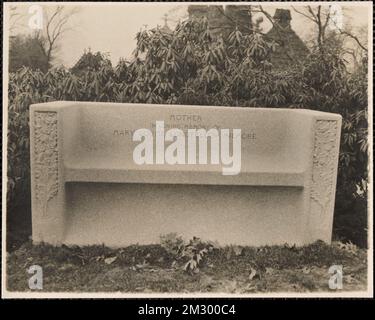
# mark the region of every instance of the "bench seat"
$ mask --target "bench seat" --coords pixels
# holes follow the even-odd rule
[[[318,240],[331,241],[341,123],[339,115],[308,110],[194,106],[126,104],[62,101],[32,105],[30,111],[32,213],[33,241],[55,244],[80,245],[104,244],[113,247],[158,243],[162,234],[176,233],[187,239],[198,237],[225,245],[233,244],[254,246],[291,244],[304,245]],[[156,121],[163,121],[165,128],[178,128],[186,134],[186,128],[212,128],[241,129],[241,169],[237,175],[223,175],[224,165],[161,165],[157,164],[137,165],[133,159],[133,152],[138,143],[132,140],[133,131],[145,127],[155,136]]]

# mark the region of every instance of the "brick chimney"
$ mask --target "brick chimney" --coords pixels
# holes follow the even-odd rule
[[[280,27],[285,28],[290,27],[291,15],[290,10],[286,9],[276,9],[274,16],[274,20]]]

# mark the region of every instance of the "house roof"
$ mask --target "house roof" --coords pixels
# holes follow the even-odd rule
[[[283,67],[295,64],[296,61],[300,61],[304,59],[308,55],[309,51],[306,45],[299,37],[292,28],[290,22],[292,18],[291,17],[290,10],[284,9],[277,9],[274,16],[274,24],[272,28],[266,35],[267,38],[276,42],[277,46],[275,52],[273,52],[271,57],[271,61],[275,67]]]
[[[302,60],[308,55],[309,51],[307,47],[291,27],[292,16],[290,10],[286,9],[276,9],[275,13],[273,17],[274,24],[272,28],[266,35],[267,38],[276,42],[277,46],[275,51],[271,56],[271,61],[275,68],[282,68],[294,64],[298,61]],[[209,24],[211,33],[215,36],[227,36],[236,26],[244,34],[251,32],[252,27],[251,22],[251,10],[249,5],[227,5],[225,8],[221,5],[189,5],[188,9],[189,17],[207,17]]]

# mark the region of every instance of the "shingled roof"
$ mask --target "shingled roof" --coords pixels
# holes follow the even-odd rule
[[[279,68],[284,68],[294,64],[298,61],[305,59],[309,52],[308,48],[291,27],[291,15],[290,10],[284,9],[276,9],[273,19],[274,19],[274,24],[271,30],[267,33],[266,37],[276,42],[277,46],[275,52],[272,53],[271,57],[271,61],[274,67]]]
[[[271,54],[271,61],[275,68],[285,68],[305,59],[309,52],[308,48],[291,27],[290,23],[292,18],[290,10],[286,9],[276,9],[273,19],[274,23],[273,27],[266,35],[267,38],[277,43],[276,51]],[[194,17],[199,18],[206,17],[208,21],[211,32],[214,36],[223,36],[224,38],[237,26],[243,34],[250,33],[252,28],[251,21],[251,6],[247,5],[227,5],[225,8],[221,5],[189,5],[188,9],[189,17]]]
[[[236,26],[244,34],[250,33],[251,28],[250,9],[250,5],[228,5],[224,7],[223,5],[188,5],[188,11],[189,17],[200,18],[205,17],[207,18],[211,33],[215,36],[223,36],[224,38],[230,34]]]

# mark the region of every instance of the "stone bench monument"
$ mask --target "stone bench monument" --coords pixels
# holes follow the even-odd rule
[[[158,243],[160,235],[174,232],[187,238],[195,236],[225,244],[252,245],[294,244],[303,245],[320,239],[329,243],[331,239],[341,124],[340,115],[306,110],[131,104],[123,104],[61,101],[31,105],[30,111],[31,145],[32,217],[32,241],[55,244],[80,245],[103,244],[116,247],[138,243],[143,244]],[[217,164],[136,164],[133,158],[133,151],[140,142],[133,141],[133,133],[142,127],[156,133],[155,121],[164,121],[165,130],[178,127],[183,133],[192,128],[240,129],[241,171],[237,174],[223,174],[222,166]],[[157,152],[158,146],[154,145],[153,153]]]

